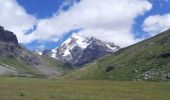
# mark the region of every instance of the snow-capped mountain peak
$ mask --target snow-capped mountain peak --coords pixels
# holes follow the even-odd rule
[[[73,35],[62,43],[56,50],[56,56],[55,54],[56,59],[63,60],[61,61],[66,61],[72,64],[73,65],[80,66],[96,59],[109,53],[117,51],[119,48],[119,46],[117,46],[113,43],[107,43],[97,39],[93,37],[85,37],[77,34],[73,34]],[[54,56],[55,55],[51,56],[54,57]]]
[[[71,36],[72,37],[63,42],[63,45],[68,44],[72,46],[78,46],[82,48],[86,48],[88,45],[88,38],[82,36],[77,34],[74,34]]]
[[[62,43],[59,47],[52,50],[46,50],[41,54],[43,55],[50,56],[61,61],[65,61],[70,63],[75,66],[80,66],[90,62],[103,56],[116,51],[120,49],[121,48],[113,43],[107,43],[93,37],[85,37],[77,34],[73,34],[73,35]]]
[[[60,46],[62,49],[63,51],[64,49],[63,56],[65,56],[65,57],[71,54],[71,52],[70,52],[73,48],[78,47],[82,48],[83,49],[84,49],[89,45],[88,40],[88,38],[82,36],[77,34],[73,34],[70,38],[63,42],[64,43]]]

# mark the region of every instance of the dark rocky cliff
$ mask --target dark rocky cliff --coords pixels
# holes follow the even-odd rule
[[[16,35],[12,32],[5,30],[4,29],[1,25],[0,27],[0,57],[11,57],[18,56],[21,52],[20,51],[21,47],[18,43],[18,41]]]
[[[13,43],[17,45],[18,45],[18,41],[16,35],[12,32],[5,30],[4,29],[1,25],[0,28],[0,44],[2,42],[9,43]]]
[[[18,58],[26,62],[26,63],[33,64],[40,64],[40,59],[33,54],[24,47],[23,45],[19,44],[16,36],[14,33],[7,30],[3,30],[5,29],[1,26],[0,27],[0,58]]]

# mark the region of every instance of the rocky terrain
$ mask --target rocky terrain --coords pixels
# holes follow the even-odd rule
[[[0,34],[1,38],[0,36],[0,41],[6,43],[12,43],[18,45],[18,41],[16,35],[13,35],[15,34],[9,31],[5,30],[4,31],[4,27],[0,26]]]
[[[16,35],[12,32],[6,30],[5,31],[3,27],[0,27],[0,57],[6,57],[13,58],[18,57],[25,61],[26,62],[31,64],[35,64],[36,65],[41,64],[40,60],[37,56],[36,58],[36,55],[31,54],[31,52],[26,49],[23,45],[19,44],[17,39]]]

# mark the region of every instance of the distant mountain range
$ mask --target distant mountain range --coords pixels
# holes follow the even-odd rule
[[[121,48],[113,43],[107,43],[93,37],[86,37],[75,34],[73,34],[73,35],[61,44],[58,48],[51,50],[46,50],[41,53],[39,51],[39,54],[50,56],[61,61],[63,61],[68,62],[74,66],[78,66],[79,67],[83,65],[93,61],[101,57],[111,53],[115,52]]]

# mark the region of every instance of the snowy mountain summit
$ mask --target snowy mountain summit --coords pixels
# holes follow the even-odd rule
[[[53,49],[51,52],[51,57],[55,58],[61,61],[65,61],[70,63],[75,66],[80,66],[88,63],[92,61],[97,59],[98,58],[108,54],[116,51],[119,50],[120,47],[115,45],[114,43],[107,43],[97,39],[93,37],[85,37],[80,35],[74,34],[73,35],[62,43],[57,49]]]

